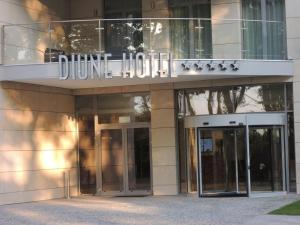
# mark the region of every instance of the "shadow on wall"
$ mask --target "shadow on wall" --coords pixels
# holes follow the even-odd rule
[[[36,86],[30,86],[35,91],[29,91],[27,85],[14,84],[10,83],[2,86],[0,93],[0,158],[1,162],[0,167],[0,204],[37,200],[50,199],[64,196],[64,171],[70,171],[71,177],[71,185],[76,192],[77,184],[76,123],[74,115],[74,101],[73,96],[62,93],[54,93],[55,89],[47,88],[48,92],[43,92],[42,87]]]

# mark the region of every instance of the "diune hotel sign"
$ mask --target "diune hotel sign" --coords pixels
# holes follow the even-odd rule
[[[92,55],[92,54],[79,55],[72,54],[71,56],[61,55],[59,57],[59,80],[77,79],[81,80],[94,79],[112,79],[113,77],[130,78],[175,78],[179,75],[183,75],[187,73],[193,75],[201,74],[202,69],[212,72],[216,70],[225,71],[229,68],[233,71],[239,70],[239,66],[235,60],[229,64],[224,61],[217,63],[215,61],[199,60],[195,59],[187,60],[173,60],[173,57],[171,53],[149,53],[147,54],[140,52],[133,55],[132,53],[128,54],[124,53],[122,55],[122,60],[114,60],[112,54],[108,53]]]

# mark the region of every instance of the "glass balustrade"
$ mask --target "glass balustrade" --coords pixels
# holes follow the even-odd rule
[[[252,59],[275,60],[283,60],[287,58],[286,50],[285,23],[274,21],[246,20],[226,20],[191,18],[184,19],[168,18],[140,18],[138,19],[111,19],[68,21],[45,23],[39,23],[28,25],[4,25],[4,42],[3,46],[4,64],[24,64],[57,62],[59,54],[66,54],[69,58],[73,54],[89,54],[94,55],[105,52],[113,54],[110,59],[122,59],[123,52],[135,54],[139,52],[150,53],[172,53],[174,59]]]

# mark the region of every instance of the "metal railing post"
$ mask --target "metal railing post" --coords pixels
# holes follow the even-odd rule
[[[48,25],[48,29],[49,39],[49,58],[50,56],[49,60],[51,64],[52,61],[52,34],[51,25],[51,21]]]
[[[0,30],[0,65],[3,64],[4,64],[5,50],[5,40],[4,42],[5,38],[4,33],[5,26],[3,25],[1,25]]]
[[[148,50],[151,54],[152,53],[152,49],[151,36],[151,27],[152,23],[151,25],[152,21],[153,20],[149,19],[149,43]]]
[[[70,199],[70,170],[65,171],[63,172],[64,182],[64,194],[66,199]]]
[[[98,30],[98,51],[101,55],[102,51],[102,30],[104,30],[103,26],[102,28],[101,25],[101,19],[99,19],[98,22],[98,28],[95,29]]]

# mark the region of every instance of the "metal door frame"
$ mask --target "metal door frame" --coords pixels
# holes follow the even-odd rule
[[[132,196],[147,195],[151,195],[153,190],[152,171],[152,162],[151,139],[151,132],[150,127],[151,129],[150,123],[142,123],[107,124],[98,124],[98,118],[99,117],[95,116],[95,126],[96,160],[96,186],[97,190],[95,194],[103,196]],[[129,190],[128,175],[128,159],[127,152],[128,154],[127,137],[127,129],[134,129],[137,128],[149,128],[149,141],[150,173],[150,190],[139,190],[131,191]],[[115,191],[105,191],[107,192],[102,191],[102,164],[101,143],[101,130],[122,130],[122,136],[123,158],[123,192]]]
[[[288,149],[287,143],[287,135],[285,134],[287,126],[287,118],[286,113],[246,113],[244,114],[237,114],[215,115],[194,116],[186,117],[184,123],[185,128],[196,128],[194,129],[203,128],[224,128],[245,127],[245,136],[246,154],[247,158],[246,160],[247,182],[247,192],[249,197],[264,196],[279,194],[285,194],[289,183],[287,179],[289,171],[287,167],[288,163],[287,162],[286,153]],[[282,164],[283,172],[282,170],[283,182],[283,191],[279,192],[269,192],[256,194],[255,192],[251,192],[251,185],[250,162],[250,155],[249,132],[250,127],[271,127],[273,126],[281,127],[282,159]],[[199,149],[200,145],[199,140],[200,131],[196,133],[197,141],[197,145],[198,173],[197,179],[198,187],[198,195],[202,197],[202,188],[201,153],[199,153]]]

